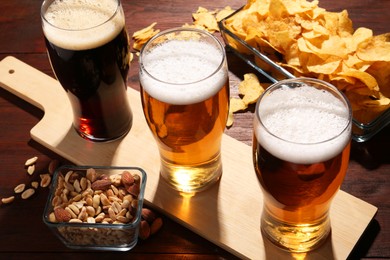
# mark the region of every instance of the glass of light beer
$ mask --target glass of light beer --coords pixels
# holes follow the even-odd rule
[[[130,61],[129,54],[128,36],[125,26],[125,16],[119,0],[101,0],[97,1],[85,0],[44,0],[41,9],[42,26],[49,58],[53,70],[57,78],[67,93],[72,107],[74,117],[73,124],[75,129],[83,138],[94,141],[105,141],[117,139],[128,133],[132,124],[132,114],[126,93],[126,84]]]
[[[227,63],[224,48],[218,39],[206,32],[197,29],[176,28],[159,33],[148,42],[141,51],[139,62],[140,66],[140,74],[141,96],[144,114],[149,127],[157,141],[161,162],[160,172],[162,177],[175,189],[183,192],[194,193],[202,190],[219,180],[222,173],[222,167],[220,151],[222,137],[227,120],[229,104],[229,87]]]
[[[332,85],[321,80],[306,78],[297,78],[278,82],[267,89],[258,101],[256,107],[254,121],[253,160],[255,171],[261,186],[264,196],[263,212],[261,222],[261,230],[264,236],[281,248],[294,252],[306,252],[317,248],[327,237],[330,232],[329,208],[332,200],[341,185],[348,167],[350,148],[352,114],[350,105],[345,96]]]

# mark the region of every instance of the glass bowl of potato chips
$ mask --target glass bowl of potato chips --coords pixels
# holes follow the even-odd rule
[[[318,1],[309,2],[305,0],[298,1],[276,0],[255,0],[248,3],[230,15],[219,22],[222,36],[226,44],[226,49],[234,53],[268,80],[273,83],[285,78],[304,77],[317,78],[331,83],[343,92],[351,103],[354,118],[353,139],[358,142],[364,142],[370,139],[383,128],[390,123],[390,33],[375,36],[369,28],[358,28],[354,30],[346,10],[339,12],[329,12],[318,6]],[[232,102],[233,105],[240,104],[242,108],[246,105],[241,102]],[[241,108],[235,108],[231,111],[237,111]]]

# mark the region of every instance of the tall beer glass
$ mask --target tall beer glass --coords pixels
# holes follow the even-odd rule
[[[125,19],[122,7],[119,0],[101,0],[97,1],[83,0],[47,0],[42,3],[41,11],[42,25],[47,49],[53,71],[67,94],[71,103],[74,117],[73,124],[78,133],[84,138],[94,141],[104,141],[111,140],[121,137],[127,133],[131,127],[132,121],[132,114],[127,100],[126,89],[127,74],[129,69],[129,52],[128,37],[125,27]]]
[[[222,169],[220,153],[221,141],[227,120],[229,103],[229,87],[227,63],[223,46],[216,38],[206,32],[193,29],[177,28],[159,33],[143,47],[140,56],[140,77],[142,104],[146,120],[157,142],[161,160],[161,176],[177,190],[190,193],[200,191],[219,180],[222,173]]]
[[[264,236],[280,247],[295,252],[306,252],[319,246],[326,238],[330,231],[329,209],[332,199],[338,190],[344,178],[347,168],[349,159],[352,115],[350,104],[343,94],[330,84],[319,80],[306,78],[298,78],[278,82],[267,89],[257,103],[254,122],[253,159],[255,171],[262,187],[264,198],[263,213],[261,223],[261,229]]]

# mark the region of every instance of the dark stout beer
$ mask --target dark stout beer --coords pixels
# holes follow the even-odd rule
[[[75,129],[84,137],[96,141],[102,141],[119,138],[128,132],[132,123],[132,114],[127,100],[126,89],[127,74],[129,69],[129,52],[128,37],[125,27],[123,12],[119,3],[113,0],[101,1],[102,5],[94,5],[92,1],[82,1],[77,3],[70,0],[59,2],[55,1],[44,11],[43,27],[47,49],[53,70],[57,78],[67,93],[73,108]],[[70,12],[62,12],[67,8],[71,8]],[[73,19],[71,24],[67,23],[68,19]]]

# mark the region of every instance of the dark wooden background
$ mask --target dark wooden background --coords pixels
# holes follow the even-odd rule
[[[32,198],[23,201],[19,196],[11,205],[0,205],[0,259],[44,259],[58,256],[63,259],[93,257],[140,258],[183,259],[181,258],[230,259],[235,257],[164,216],[164,225],[160,232],[147,240],[141,241],[131,252],[119,253],[104,253],[72,251],[63,246],[42,222],[42,213],[49,190],[40,188]],[[367,143],[353,143],[349,170],[342,186],[343,190],[378,207],[378,213],[351,254],[350,259],[371,258],[390,258],[390,195],[389,191],[390,177],[390,127],[388,127]],[[51,159],[63,159],[30,139],[29,131],[42,118],[43,112],[0,88],[0,198],[13,195],[13,188],[20,183],[29,183],[33,180],[39,180],[39,173],[45,173]],[[40,23],[40,0],[1,1],[0,14],[0,59],[12,55],[48,74],[53,76],[45,50]],[[238,0],[216,1],[200,0],[191,1],[177,0],[122,0],[126,16],[126,24],[129,34],[147,26],[153,22],[157,22],[156,28],[163,30],[192,22],[191,15],[200,5],[210,10],[221,9],[229,4],[235,10],[246,3]],[[376,35],[390,31],[389,20],[390,0],[350,0],[346,1],[332,0],[321,0],[320,6],[333,11],[347,9],[355,27],[363,26],[373,29]],[[251,146],[252,132],[252,111],[236,114],[234,125],[225,133]],[[228,55],[232,94],[237,93],[237,85],[243,74],[251,71],[232,55]],[[137,59],[132,64],[128,79],[128,86],[139,90]],[[24,163],[31,156],[38,156],[37,170],[33,177],[26,174]]]

